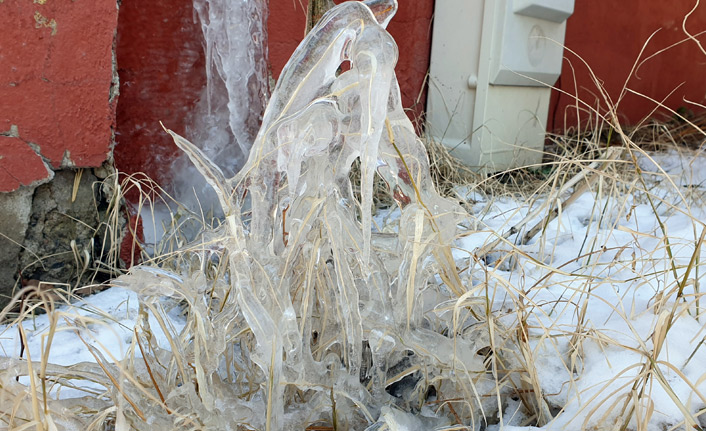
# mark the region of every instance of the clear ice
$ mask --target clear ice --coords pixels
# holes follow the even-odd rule
[[[234,175],[244,164],[260,127],[269,93],[266,26],[267,16],[267,4],[265,0],[193,0],[194,18],[200,25],[202,31],[205,60],[206,85],[200,99],[186,120],[186,136],[194,143],[229,176]],[[202,209],[206,214],[213,209],[218,214],[218,204],[211,190],[187,158],[182,156],[177,158],[171,165],[173,181],[168,188],[180,202],[198,214]]]
[[[218,84],[222,82],[227,96],[228,124],[243,158],[247,156],[259,127],[268,89],[265,22],[267,6],[263,0],[240,1],[222,0],[194,0],[194,9],[199,19],[204,37],[206,55],[207,101],[209,112],[213,109],[214,99],[220,99],[224,90]],[[210,155],[209,142],[204,142],[205,152]]]
[[[337,429],[400,428],[399,420],[420,424],[421,429],[453,424],[446,414],[430,412],[425,403],[431,386],[448,398],[466,399],[454,414],[479,425],[482,394],[493,388],[478,351],[478,332],[458,328],[476,310],[460,278],[450,251],[461,219],[467,215],[456,204],[440,196],[432,184],[426,152],[402,108],[394,69],[398,56],[397,46],[385,28],[397,9],[396,0],[341,3],[326,13],[293,54],[275,87],[247,162],[231,179],[202,150],[177,134],[169,132],[217,193],[226,221],[220,230],[204,233],[201,253],[194,252],[200,270],[180,274],[139,266],[117,283],[140,293],[145,314],[163,315],[167,296],[186,302],[191,325],[173,337],[171,354],[154,347],[147,356],[164,367],[165,386],[175,388],[165,396],[165,404],[191,414],[187,419],[209,429],[303,429],[312,424],[327,423]],[[372,234],[373,183],[376,173],[383,178],[401,212],[398,235]],[[179,416],[146,404],[153,424],[173,425]],[[355,199],[349,176],[354,160],[360,159],[361,200]]]

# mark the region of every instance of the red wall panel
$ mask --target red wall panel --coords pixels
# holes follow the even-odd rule
[[[706,99],[706,55],[693,40],[688,40],[682,26],[685,17],[695,5],[696,1],[661,1],[627,0],[619,2],[602,2],[576,0],[574,13],[568,20],[565,44],[567,48],[561,79],[556,86],[570,94],[553,93],[554,102],[550,112],[549,130],[575,126],[577,122],[575,94],[584,102],[604,113],[608,106],[589,73],[589,67],[600,81],[612,103],[616,106],[622,124],[636,124],[656,108],[656,103],[635,94],[627,93],[621,98],[623,87],[661,101],[671,109],[686,108],[694,112],[703,111],[703,107],[690,102],[703,104]],[[695,34],[706,30],[706,4],[701,4],[685,22],[688,32]],[[582,123],[590,117],[586,107],[579,103],[583,111],[578,115]],[[660,109],[656,116],[663,118],[670,113]],[[701,35],[696,38],[706,45],[706,36]],[[631,70],[636,63],[640,65],[631,75]],[[577,56],[582,58],[587,66]]]
[[[163,130],[159,123],[183,135],[186,126],[188,114],[193,108],[206,82],[201,30],[194,16],[192,0],[156,0],[152,1],[122,0],[118,25],[117,59],[120,82],[120,102],[117,109],[117,123],[115,157],[117,168],[126,173],[142,172],[165,185],[171,178],[170,166],[178,150],[170,138]]]

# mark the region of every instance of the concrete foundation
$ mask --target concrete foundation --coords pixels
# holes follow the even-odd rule
[[[4,307],[15,292],[24,285],[41,282],[52,283],[74,287],[106,281],[116,273],[110,269],[125,266],[119,259],[120,245],[124,237],[126,223],[123,209],[110,206],[115,200],[110,181],[103,183],[103,176],[110,171],[105,168],[91,169],[72,169],[55,171],[53,181],[34,187],[22,187],[11,193],[0,193],[0,287],[0,308]]]
[[[23,187],[12,193],[0,193],[0,304],[4,304],[12,294],[14,288],[18,285],[20,256],[29,221],[32,206],[33,188]]]

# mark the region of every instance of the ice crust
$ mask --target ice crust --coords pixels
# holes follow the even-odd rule
[[[394,70],[398,55],[396,44],[385,28],[398,7],[394,0],[364,2],[344,2],[326,13],[297,49],[283,70],[264,115],[263,122],[244,168],[231,179],[196,146],[170,131],[177,145],[185,151],[216,192],[226,217],[226,232],[220,240],[228,259],[227,275],[217,283],[220,290],[209,294],[209,307],[196,297],[190,304],[198,314],[208,346],[193,341],[186,356],[198,355],[201,371],[195,375],[206,416],[220,409],[216,400],[243,398],[234,395],[246,389],[229,387],[227,395],[215,385],[231,366],[223,361],[235,347],[243,359],[241,373],[253,362],[260,371],[247,377],[257,388],[251,402],[260,402],[267,413],[261,418],[247,414],[250,425],[260,429],[301,429],[316,420],[336,421],[350,429],[361,429],[396,416],[389,410],[381,416],[381,407],[398,403],[387,391],[392,367],[403,365],[412,377],[407,392],[417,407],[404,406],[408,411],[419,410],[431,381],[438,386],[453,374],[445,391],[472,400],[485,372],[472,336],[443,335],[430,329],[422,294],[438,274],[445,284],[435,291],[453,304],[465,293],[450,250],[463,211],[456,204],[439,196],[432,183],[425,149],[403,111]],[[399,235],[395,241],[381,242],[371,234],[373,182],[376,172],[386,181],[401,212]],[[137,270],[123,285],[141,291],[154,282],[155,274]],[[361,163],[361,201],[354,198],[348,173],[357,157]],[[189,282],[174,283],[175,291],[205,291]],[[437,327],[451,326],[449,313],[441,313]],[[476,415],[478,406],[471,400],[463,416]],[[340,72],[343,63],[349,63],[351,69]],[[245,405],[235,408],[242,416]]]

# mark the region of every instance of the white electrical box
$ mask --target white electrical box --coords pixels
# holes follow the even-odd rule
[[[436,2],[430,73],[430,82],[427,113],[431,135],[448,147],[452,154],[476,170],[492,172],[541,162],[549,107],[550,88],[556,81],[561,71],[566,20],[573,12],[574,0],[445,0]]]

